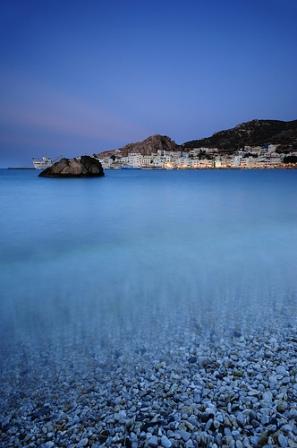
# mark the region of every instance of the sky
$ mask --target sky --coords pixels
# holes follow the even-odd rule
[[[211,135],[215,132],[255,118],[289,120],[297,119],[297,0],[136,0],[0,0],[0,167],[13,166],[30,166],[32,158],[47,155],[53,157],[88,154],[122,146],[130,142],[141,140],[153,134],[168,135],[178,143]]]

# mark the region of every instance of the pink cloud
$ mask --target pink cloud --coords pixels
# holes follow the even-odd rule
[[[46,85],[36,83],[27,79],[20,88],[16,80],[10,84],[15,84],[15,89],[12,96],[6,95],[5,100],[1,102],[0,111],[0,121],[3,126],[42,130],[56,134],[63,134],[64,136],[103,140],[123,141],[133,139],[146,134],[146,131],[135,123],[115,114],[103,106],[88,103],[80,97],[75,95],[68,95]]]

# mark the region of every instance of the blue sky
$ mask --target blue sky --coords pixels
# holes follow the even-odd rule
[[[97,152],[104,149],[116,147],[159,133],[168,135],[179,142],[210,135],[214,132],[254,118],[270,118],[288,120],[297,119],[297,2],[293,0],[234,0],[180,1],[86,0],[82,1],[54,0],[2,0],[0,4],[0,166],[15,165],[29,165],[32,157],[47,154],[54,157]]]

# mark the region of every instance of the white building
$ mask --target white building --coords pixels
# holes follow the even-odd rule
[[[130,153],[128,156],[128,165],[132,166],[134,168],[139,168],[142,166],[143,162],[143,158],[142,154],[136,153]]]
[[[278,144],[274,145],[275,144],[270,144],[267,149],[269,153],[271,153],[275,152],[279,145]]]
[[[128,164],[128,156],[125,156],[120,158],[120,162],[124,165]]]
[[[148,167],[153,166],[153,156],[151,155],[144,155],[142,161],[142,166],[144,167]]]
[[[103,169],[109,169],[113,160],[112,159],[108,157],[109,158],[99,159],[98,159],[102,165]]]
[[[239,167],[241,162],[242,157],[241,155],[238,155],[234,156],[232,165],[235,167]]]

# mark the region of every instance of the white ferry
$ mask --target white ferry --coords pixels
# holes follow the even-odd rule
[[[33,157],[33,164],[35,169],[39,170],[43,170],[51,166],[52,166],[53,163],[52,159],[47,158],[49,157],[43,156],[41,160],[35,159]]]

